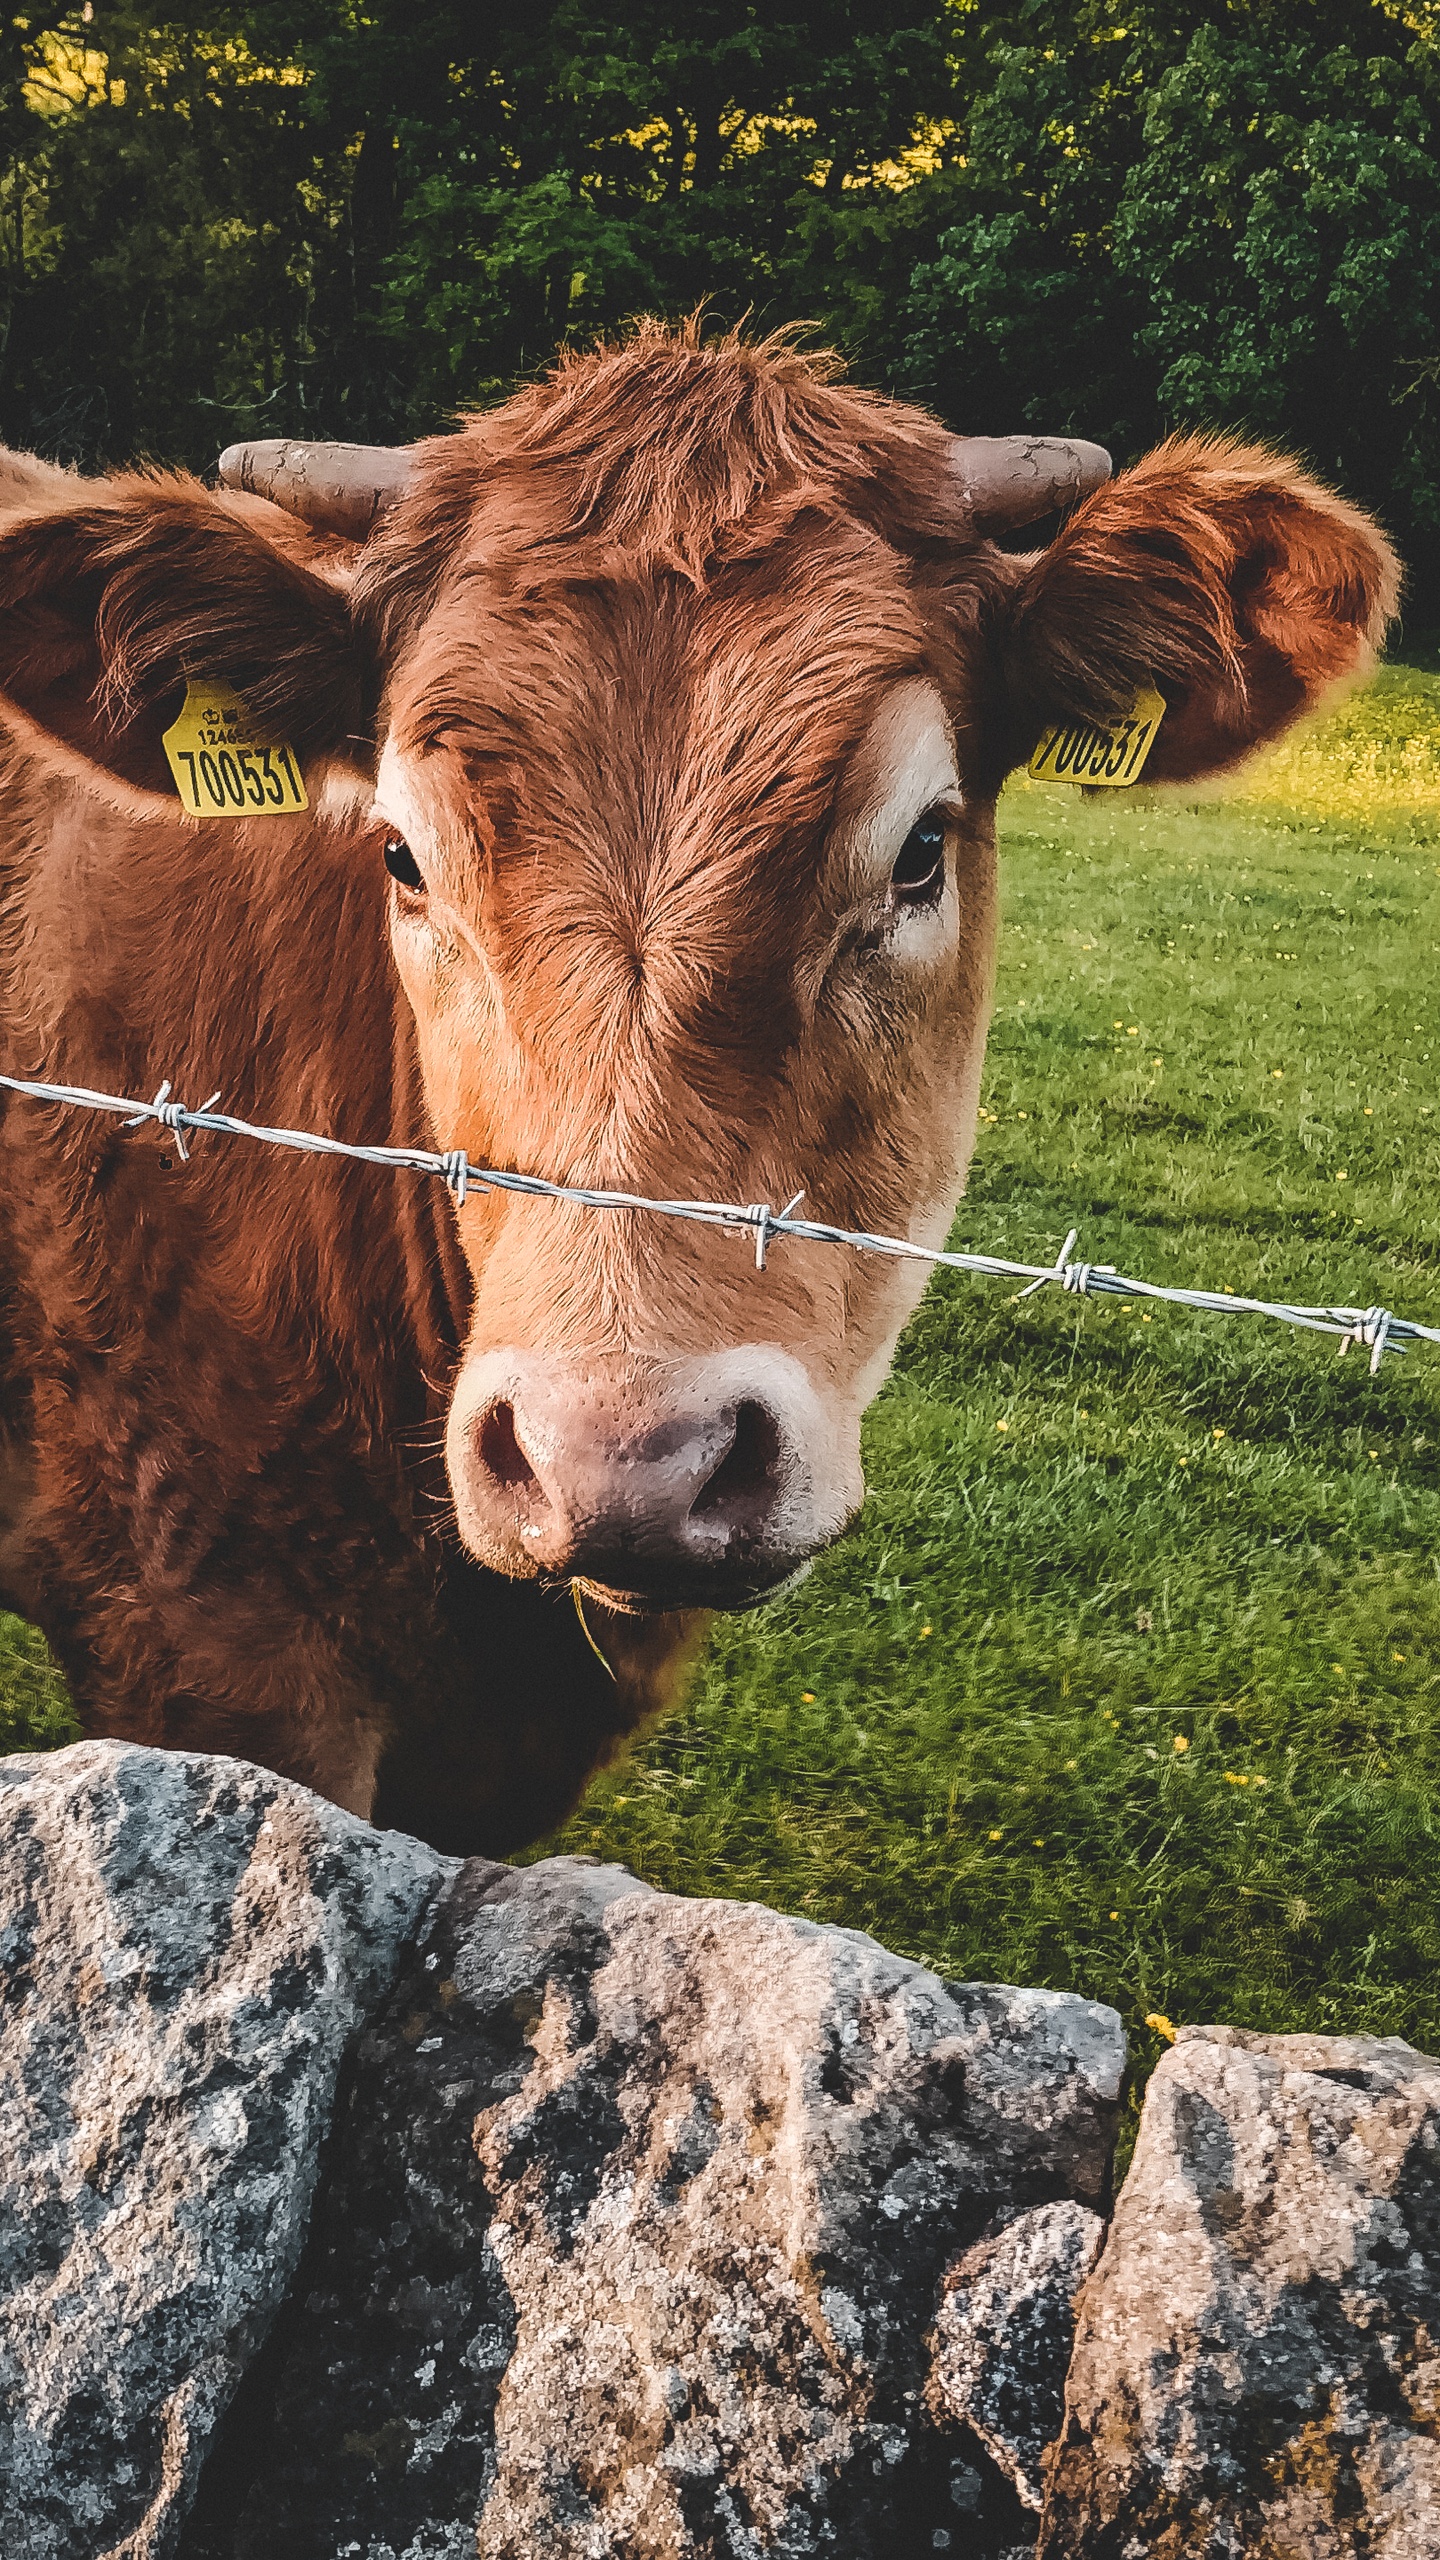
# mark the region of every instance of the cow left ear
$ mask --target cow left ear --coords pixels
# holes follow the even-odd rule
[[[1073,722],[1111,723],[1153,685],[1168,705],[1143,775],[1149,781],[1186,781],[1221,772],[1279,733],[1338,686],[1367,672],[1397,604],[1400,572],[1395,554],[1375,521],[1280,456],[1221,440],[1177,437],[1091,496],[1046,550],[1024,563],[1001,608],[1000,656],[1008,700],[1007,764],[1023,763],[1045,729]]]
[[[132,815],[177,810],[177,787],[164,755],[163,734],[180,712],[191,681],[223,684],[239,694],[256,722],[287,742],[312,777],[326,765],[365,766],[367,663],[341,579],[321,572],[323,556],[302,529],[262,501],[213,495],[185,478],[148,479],[130,475],[99,483],[78,483],[60,506],[0,521],[0,705],[45,758],[74,772]],[[314,563],[298,554],[306,543],[318,554]]]

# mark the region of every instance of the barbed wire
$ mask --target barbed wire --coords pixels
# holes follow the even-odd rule
[[[598,1210],[639,1212],[754,1235],[756,1269],[764,1271],[771,1245],[788,1240],[841,1246],[950,1269],[982,1278],[1013,1278],[1028,1283],[1016,1295],[1022,1300],[1053,1284],[1069,1295],[1161,1302],[1204,1313],[1254,1316],[1280,1321],[1289,1327],[1338,1337],[1342,1354],[1354,1344],[1369,1350],[1372,1375],[1387,1352],[1399,1353],[1412,1339],[1440,1344],[1440,1328],[1396,1315],[1384,1307],[1315,1306],[1265,1300],[1233,1293],[1171,1287],[1122,1275],[1112,1265],[1072,1259],[1079,1229],[1071,1228],[1053,1265],[938,1248],[795,1216],[802,1192],[777,1213],[769,1205],[669,1199],[549,1181],[542,1177],[474,1165],[463,1151],[364,1145],[311,1132],[255,1124],[214,1108],[219,1093],[194,1110],[173,1099],[168,1078],[149,1102],[86,1088],[0,1074],[0,1087],[31,1099],[118,1116],[127,1129],[153,1123],[172,1134],[182,1161],[189,1161],[186,1132],[213,1132],[302,1153],[440,1176],[460,1205],[472,1186],[562,1201]]]

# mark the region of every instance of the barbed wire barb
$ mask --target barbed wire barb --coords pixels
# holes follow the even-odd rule
[[[196,1124],[198,1115],[190,1112],[182,1105],[169,1099],[172,1089],[171,1079],[166,1078],[161,1084],[152,1102],[137,1109],[133,1116],[122,1123],[123,1128],[140,1127],[153,1120],[172,1134],[181,1163],[190,1163],[190,1153],[185,1142],[185,1129]],[[202,1112],[210,1112],[220,1097],[220,1088],[200,1107]]]
[[[174,1134],[182,1161],[190,1161],[184,1133],[205,1130],[300,1153],[441,1177],[460,1206],[472,1185],[606,1211],[632,1211],[754,1235],[756,1271],[765,1272],[770,1244],[784,1238],[915,1260],[980,1278],[1014,1278],[1028,1283],[1016,1295],[1023,1300],[1050,1286],[1084,1297],[1107,1295],[1167,1303],[1194,1312],[1255,1316],[1339,1338],[1341,1356],[1355,1343],[1369,1349],[1371,1374],[1377,1374],[1384,1356],[1417,1339],[1440,1345],[1440,1328],[1399,1316],[1383,1307],[1311,1306],[1218,1292],[1165,1286],[1119,1274],[1113,1265],[1070,1260],[1080,1231],[1071,1228],[1054,1263],[1042,1265],[935,1247],[795,1216],[804,1193],[798,1191],[783,1211],[773,1214],[768,1205],[669,1199],[549,1181],[543,1177],[472,1164],[464,1151],[365,1145],[306,1131],[258,1125],[213,1108],[220,1095],[192,1110],[172,1098],[172,1081],[167,1078],[149,1103],[92,1089],[0,1074],[0,1088],[27,1098],[119,1117],[127,1129],[155,1122]]]
[[[1083,1295],[1087,1284],[1090,1266],[1083,1264],[1071,1266],[1069,1257],[1078,1239],[1079,1228],[1071,1228],[1062,1245],[1054,1268],[1016,1293],[1014,1304],[1030,1297],[1054,1280],[1066,1290],[1078,1289]],[[1081,1276],[1072,1278],[1072,1272]]]
[[[1369,1348],[1371,1355],[1369,1364],[1371,1376],[1377,1374],[1385,1351],[1392,1348],[1399,1354],[1403,1352],[1404,1344],[1400,1342],[1391,1343],[1390,1336],[1396,1320],[1382,1305],[1363,1311],[1352,1328],[1344,1333],[1339,1345],[1339,1356],[1344,1356],[1354,1344]]]
[[[777,1220],[767,1204],[754,1204],[745,1211],[745,1220],[755,1229],[755,1268],[763,1273],[767,1266],[768,1245],[772,1235],[783,1229],[784,1224],[805,1196],[804,1190],[795,1193]]]

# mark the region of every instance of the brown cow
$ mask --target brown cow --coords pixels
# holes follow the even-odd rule
[[[3,1067],[146,1094],[163,1074],[248,1116],[381,1141],[463,1147],[473,1160],[646,1193],[781,1202],[803,1186],[809,1215],[934,1241],[946,1234],[971,1148],[995,943],[994,799],[1047,723],[1121,711],[1152,681],[1169,703],[1148,778],[1183,779],[1224,769],[1364,665],[1394,601],[1393,559],[1373,524],[1283,460],[1224,442],[1175,441],[1087,499],[1037,555],[996,549],[984,521],[1049,505],[1048,482],[1017,502],[927,417],[841,386],[819,359],[649,327],[413,452],[369,541],[343,543],[265,500],[162,475],[83,483],[18,459],[0,488],[0,684],[4,691]],[[50,1636],[87,1731],[245,1754],[453,1849],[500,1849],[552,1824],[615,1745],[672,1695],[711,1607],[748,1604],[837,1535],[862,1498],[858,1427],[921,1285],[917,1267],[787,1243],[759,1274],[745,1237],[474,1190],[458,1213],[438,1180],[290,1158],[208,1136],[185,1167],[167,1136],[13,1099],[3,1111],[5,1230],[0,1249],[0,1585]],[[159,743],[190,677],[228,680],[294,740],[316,804],[310,817],[197,823],[180,814]]]

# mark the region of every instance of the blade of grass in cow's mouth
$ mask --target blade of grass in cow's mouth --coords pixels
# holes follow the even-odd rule
[[[734,1583],[727,1589],[711,1578],[686,1584],[678,1580],[644,1590],[624,1589],[589,1578],[576,1578],[567,1585],[557,1584],[616,1614],[639,1618],[703,1609],[729,1615],[748,1614],[797,1587],[811,1572],[814,1559],[807,1557],[778,1579],[761,1584]]]

